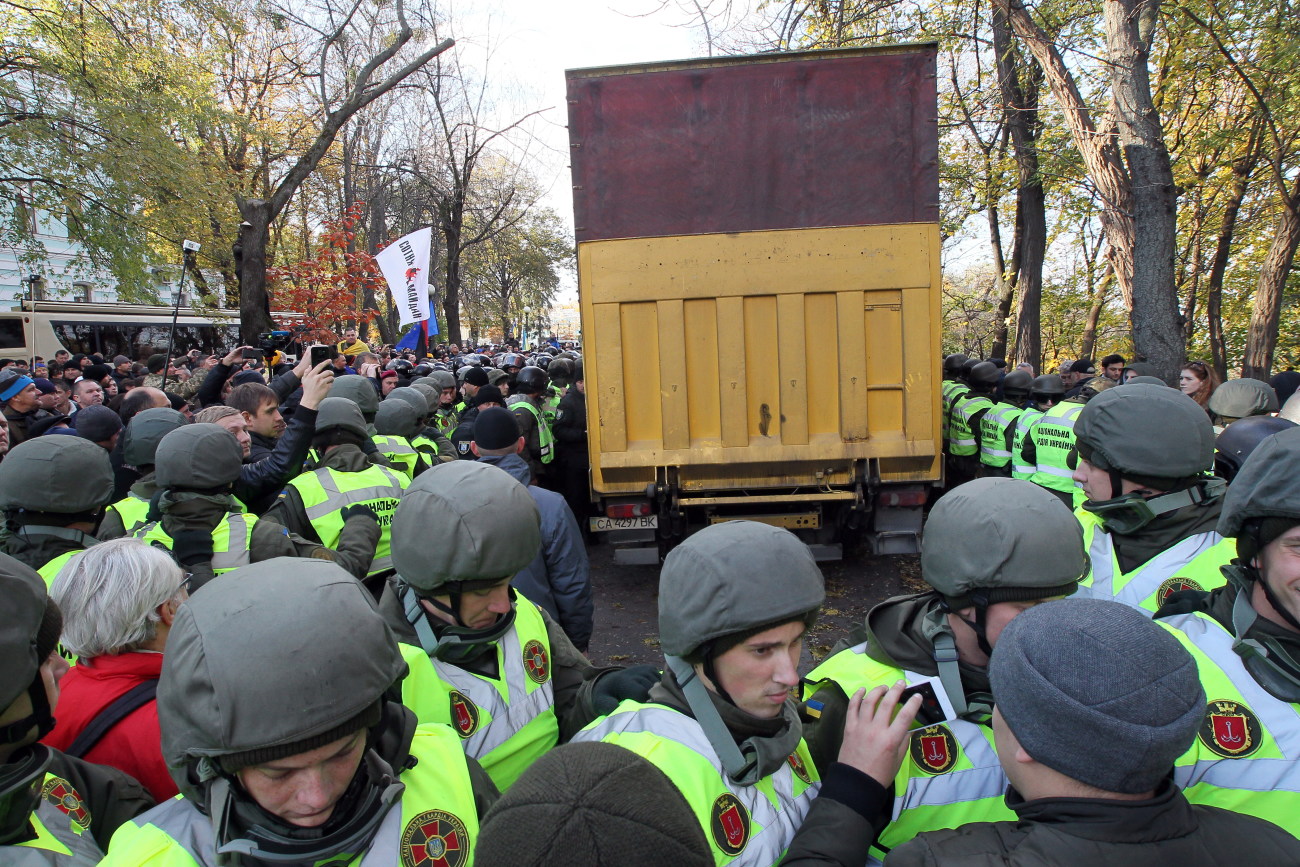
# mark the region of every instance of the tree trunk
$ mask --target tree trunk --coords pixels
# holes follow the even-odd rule
[[[241,233],[242,257],[240,265],[240,297],[239,301],[241,338],[246,345],[257,345],[258,334],[275,328],[270,313],[270,302],[266,287],[267,250],[269,240],[271,216],[271,203],[262,199],[243,199],[237,203],[245,224]]]
[[[994,261],[994,270],[998,300],[993,342],[988,358],[1005,358],[1008,332],[1008,321],[1015,290],[1014,274],[1010,273],[1003,256],[1000,228],[1000,213],[996,203],[990,203],[987,210],[990,234],[990,240]],[[1013,250],[1019,245],[1019,228],[1017,219],[1016,239],[1013,240]]]
[[[1239,210],[1249,185],[1249,179],[1258,156],[1256,147],[1258,126],[1256,124],[1246,153],[1232,163],[1233,182],[1225,206],[1207,279],[1206,310],[1212,362],[1222,381],[1227,379],[1227,361],[1222,319],[1222,290]]]
[[[1255,296],[1243,366],[1242,375],[1266,381],[1270,376],[1278,333],[1285,284],[1289,276],[1300,241],[1300,179],[1297,179],[1280,217],[1276,231],[1260,272]]]
[[[464,213],[464,200],[459,196],[455,196],[445,201],[440,209],[443,234],[446,240],[445,266],[444,270],[446,278],[443,308],[446,319],[447,333],[447,340],[460,341],[460,295],[462,280],[460,271],[462,252],[462,240]]]
[[[1159,115],[1152,100],[1148,70],[1149,32],[1144,32],[1158,11],[1159,0],[1106,0],[1103,4],[1111,73],[1111,88],[1121,146],[1127,163],[1133,213],[1132,274],[1132,326],[1135,351],[1146,358],[1169,383],[1175,382],[1186,352],[1175,282],[1176,214],[1177,194]]]
[[[1114,273],[1108,266],[1105,273],[1094,289],[1082,337],[1082,343],[1079,358],[1084,359],[1093,358],[1100,315],[1104,307],[1110,284],[1114,278]]]
[[[1012,42],[1009,22],[1003,9],[995,5],[991,16],[999,86],[1004,106],[1005,121],[1009,130],[1018,173],[1016,264],[1015,288],[1018,293],[1015,362],[1027,362],[1041,373],[1041,334],[1040,330],[1042,274],[1046,245],[1046,210],[1037,152],[1039,83],[1042,69],[1032,60],[1027,62],[1018,57]]]

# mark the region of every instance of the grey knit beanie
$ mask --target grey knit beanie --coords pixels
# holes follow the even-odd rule
[[[1020,744],[1034,760],[1073,779],[1110,793],[1139,794],[1155,789],[1192,742],[1205,712],[1206,700],[1193,658],[1170,633],[1131,607],[1108,600],[1073,598],[1037,605],[1016,616],[1000,635],[989,666],[995,705]]]
[[[477,867],[605,867],[612,864],[621,867],[706,867],[714,862],[699,821],[685,800],[663,772],[642,757],[622,747],[602,742],[581,742],[560,746],[537,761],[518,779],[484,817],[475,851]]]

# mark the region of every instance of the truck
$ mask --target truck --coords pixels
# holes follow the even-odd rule
[[[926,498],[942,477],[939,211],[936,43],[723,57],[565,71],[578,276],[595,531],[609,534],[617,563],[655,564],[694,527],[743,517],[785,527],[800,535],[820,560],[841,557],[845,545],[863,543],[877,554],[916,552]]]

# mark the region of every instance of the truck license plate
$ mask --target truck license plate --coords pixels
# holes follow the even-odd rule
[[[648,529],[655,529],[658,525],[658,515],[625,518],[595,517],[589,519],[590,530],[594,532],[599,531]]]

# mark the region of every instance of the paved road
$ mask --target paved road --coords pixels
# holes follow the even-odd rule
[[[595,603],[595,629],[588,655],[596,665],[663,664],[657,638],[657,599],[658,567],[614,565],[611,546],[604,543],[589,547]],[[830,648],[864,617],[869,607],[890,596],[922,590],[918,556],[873,557],[864,555],[856,559],[821,564],[827,583],[827,600],[822,615],[805,647],[803,673],[829,652]]]

